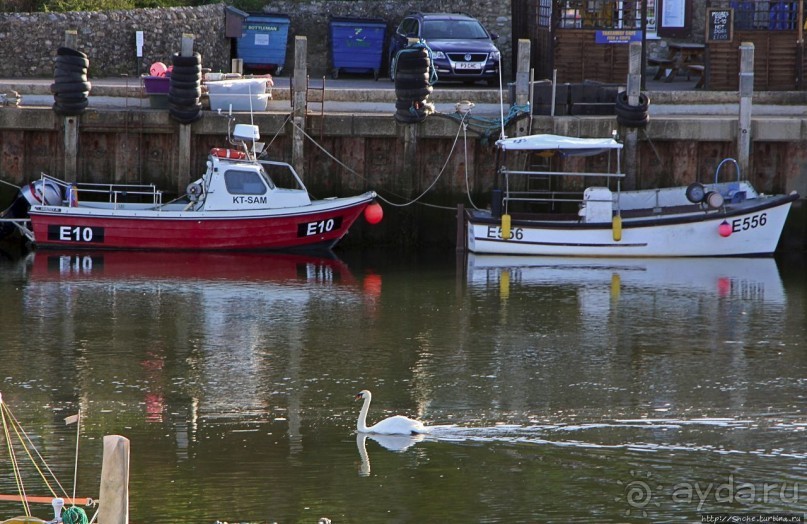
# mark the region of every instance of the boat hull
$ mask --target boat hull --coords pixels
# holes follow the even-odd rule
[[[717,211],[669,217],[648,217],[641,219],[622,219],[621,239],[617,240],[612,223],[588,224],[574,221],[528,220],[513,219],[511,223],[511,239],[502,240],[500,220],[483,211],[470,211],[467,216],[467,249],[473,253],[511,255],[612,257],[669,257],[734,256],[770,254],[775,251],[791,205],[798,194],[760,199],[756,202],[747,202],[742,207],[722,212]],[[721,235],[721,225],[726,221],[731,232],[727,236]]]
[[[93,207],[33,206],[29,212],[36,245],[43,248],[75,248],[100,249],[226,251],[285,250],[330,248],[342,238],[362,212],[373,200],[375,193],[369,192],[355,197],[317,201],[304,208],[261,210],[238,212],[212,212],[133,210]]]

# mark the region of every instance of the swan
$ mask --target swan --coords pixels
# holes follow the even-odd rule
[[[367,427],[366,423],[366,419],[372,397],[371,392],[367,390],[363,390],[355,396],[356,400],[363,399],[363,404],[357,422],[357,429],[359,433],[363,433],[389,435],[411,435],[424,433],[428,433],[428,429],[419,421],[411,419],[407,417],[398,415],[384,419],[373,426]]]

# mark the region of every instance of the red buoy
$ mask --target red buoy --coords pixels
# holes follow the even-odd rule
[[[383,210],[380,204],[374,202],[366,207],[364,211],[364,216],[367,222],[373,225],[378,224],[382,220],[383,216]]]
[[[728,222],[724,220],[719,226],[718,231],[721,237],[729,237],[732,233],[732,227]]]

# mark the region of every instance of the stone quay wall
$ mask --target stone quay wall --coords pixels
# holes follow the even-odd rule
[[[21,78],[52,76],[57,48],[64,44],[66,30],[77,30],[77,49],[87,54],[90,60],[90,77],[109,77],[147,73],[152,62],[161,61],[169,65],[172,54],[179,51],[182,34],[192,34],[195,39],[195,50],[201,53],[204,67],[217,71],[229,71],[237,52],[235,39],[225,37],[225,3],[193,7],[96,12],[42,13],[0,13],[0,77]],[[509,79],[512,52],[510,0],[481,0],[471,3],[464,0],[410,0],[398,2],[387,0],[311,0],[305,1],[280,0],[266,2],[263,13],[280,13],[290,16],[289,38],[286,51],[286,69],[293,66],[294,36],[306,36],[308,40],[308,65],[311,76],[323,75],[330,71],[330,50],[328,24],[331,17],[379,18],[387,22],[387,38],[405,14],[418,10],[436,12],[463,12],[476,17],[491,31],[500,35],[496,43],[503,55],[503,75]],[[136,31],[144,31],[143,59],[136,57]]]
[[[179,52],[183,32],[195,36],[195,49],[204,56],[205,66],[217,69],[229,68],[231,41],[224,36],[224,4],[188,8],[144,9],[120,11],[52,13],[17,13],[0,15],[0,77],[20,78],[53,76],[57,48],[64,45],[66,31],[77,30],[77,49],[87,54],[90,61],[89,75],[95,77],[134,76],[139,72],[146,73],[153,62],[160,61],[170,64],[172,53]],[[136,53],[136,31],[144,31],[143,56],[139,63]]]

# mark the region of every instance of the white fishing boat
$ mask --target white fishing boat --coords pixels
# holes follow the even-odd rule
[[[622,144],[612,138],[574,138],[555,135],[534,135],[498,140],[499,160],[490,210],[469,210],[466,214],[466,249],[472,253],[514,255],[612,257],[694,257],[743,256],[774,253],[792,203],[799,198],[798,193],[767,195],[759,192],[746,180],[742,179],[737,162],[731,159],[722,160],[716,168],[713,183],[694,183],[687,186],[622,191],[620,182],[625,176],[621,169]],[[520,162],[537,160],[538,166],[521,169],[512,167],[508,153]],[[723,166],[733,166],[736,171],[736,180],[719,181]],[[574,168],[584,164],[597,165],[598,171]],[[594,179],[599,185],[587,184]]]

